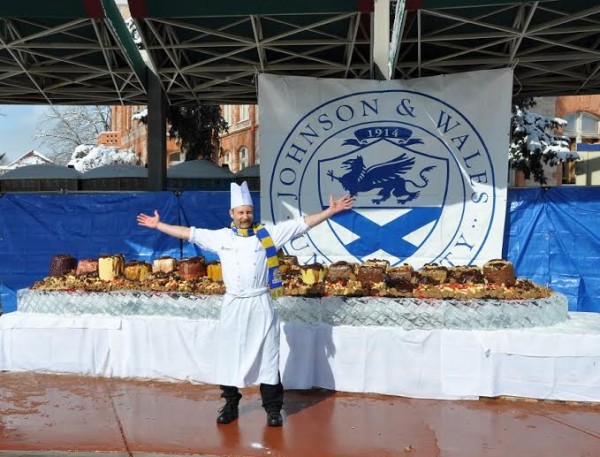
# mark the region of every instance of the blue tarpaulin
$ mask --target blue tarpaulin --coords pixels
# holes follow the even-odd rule
[[[16,307],[14,290],[31,286],[34,282],[47,276],[51,258],[58,254],[71,254],[77,259],[97,258],[101,255],[123,253],[126,259],[152,260],[157,254],[180,256],[180,244],[178,240],[138,226],[136,222],[136,215],[141,212],[151,212],[156,208],[165,220],[176,220],[178,213],[178,199],[173,193],[167,192],[151,193],[69,194],[6,194],[0,198],[0,285],[2,292],[2,303],[4,312],[14,311]]]
[[[190,191],[179,194],[168,192],[114,193],[106,194],[5,194],[0,199],[0,296],[4,312],[14,311],[16,307],[16,292],[47,276],[51,257],[57,254],[72,254],[76,259],[96,258],[104,254],[123,253],[126,259],[151,261],[163,254],[177,258],[205,255],[209,261],[215,258],[189,243],[137,225],[135,216],[141,212],[151,215],[156,208],[164,222],[178,225],[217,228],[229,225],[229,192]],[[559,187],[546,190],[540,188],[510,189],[508,193],[507,216],[504,243],[504,257],[514,263],[518,276],[546,285],[569,296],[569,310],[600,312],[600,273],[597,266],[600,255],[600,235],[595,231],[600,225],[600,187]],[[259,193],[253,194],[256,215],[260,218]]]
[[[230,204],[229,191],[224,192],[216,191],[212,192],[204,191],[205,192],[198,191],[196,192],[183,192],[179,198],[180,205],[179,210],[180,225],[211,229],[217,229],[229,226],[231,219],[229,215]],[[199,255],[205,256],[206,262],[219,259],[215,254],[201,250],[198,246],[190,243],[183,243],[182,248],[182,257],[191,257]],[[255,207],[255,220],[260,220],[260,198],[259,193],[253,192],[252,196]]]
[[[600,312],[600,272],[598,268],[600,257],[600,232],[595,232],[600,226],[600,188],[590,187],[558,187],[545,190],[543,188],[514,190],[509,191],[507,226],[505,232],[504,257],[513,262],[518,276],[528,278],[538,283],[548,285],[553,289],[564,293],[569,298],[569,309],[573,311],[589,311]]]

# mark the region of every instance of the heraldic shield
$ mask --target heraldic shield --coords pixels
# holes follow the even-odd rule
[[[431,236],[440,236],[438,224],[448,195],[449,167],[447,155],[440,151],[429,153],[416,150],[426,148],[421,140],[379,137],[371,141],[361,141],[347,140],[342,147],[351,146],[352,150],[335,156],[333,150],[326,153],[329,157],[318,161],[318,184],[322,208],[328,207],[329,196],[347,193],[356,198],[353,210],[338,215],[328,222],[330,229],[350,256],[362,261],[372,258],[385,258],[393,265],[408,261]]]

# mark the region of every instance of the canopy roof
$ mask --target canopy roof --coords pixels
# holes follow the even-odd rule
[[[82,175],[81,179],[95,179],[118,178],[148,178],[148,172],[147,168],[141,166],[122,164],[112,164],[110,165],[105,165],[91,169]]]
[[[238,0],[208,2],[177,0],[166,2],[162,0],[129,0],[130,10],[140,33],[141,40],[160,78],[171,103],[184,104],[194,101],[198,103],[256,103],[256,74],[265,72],[290,75],[344,78],[368,78],[373,76],[371,56],[371,15],[373,0],[360,1],[338,0],[277,0],[247,1]]]
[[[81,173],[74,169],[54,164],[36,164],[16,168],[6,172],[0,176],[0,180],[45,179],[78,179],[81,177]]]
[[[61,0],[57,2],[44,0],[0,1],[0,104],[143,104],[147,102],[146,85],[146,67],[113,0]]]
[[[363,79],[378,77],[376,52],[382,49],[376,38],[381,29],[388,30],[381,21],[374,25],[374,0],[234,0],[215,2],[191,0],[127,0],[149,62],[159,77],[169,103],[180,105],[257,102],[256,75],[260,73],[336,78]],[[522,95],[543,96],[600,93],[600,4],[595,0],[390,0],[390,23],[389,76],[396,79],[411,78],[484,69],[515,67],[514,93]],[[0,104],[148,104],[147,68],[113,0],[20,0],[0,2]]]
[[[260,165],[255,165],[247,167],[246,167],[239,171],[235,176],[244,178],[245,177],[260,177]]]
[[[234,179],[235,174],[231,172],[225,167],[221,167],[210,161],[203,159],[187,161],[168,168],[167,173],[167,178],[182,179]]]
[[[402,22],[402,32],[397,51],[393,56],[394,78],[402,79],[504,67],[515,67],[514,93],[525,96],[550,96],[600,93],[600,3],[596,0],[567,0],[524,2],[504,0],[485,1],[467,0],[431,0],[409,1],[405,13],[400,13],[396,19]]]

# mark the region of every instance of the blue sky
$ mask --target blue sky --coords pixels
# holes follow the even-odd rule
[[[47,108],[45,105],[30,105],[26,106],[14,105],[0,105],[0,113],[5,115],[0,117],[0,153],[6,153],[7,163],[11,162],[30,150],[34,149],[46,155],[50,152],[48,148],[39,146],[39,143],[34,138],[39,117]]]

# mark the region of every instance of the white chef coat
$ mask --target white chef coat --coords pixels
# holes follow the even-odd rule
[[[189,240],[205,250],[216,253],[220,258],[226,291],[221,311],[216,342],[216,382],[222,385],[242,387],[253,384],[277,384],[279,365],[279,319],[268,292],[268,277],[266,252],[257,236],[246,237],[238,236],[229,228],[210,230],[191,227]],[[264,224],[277,250],[287,242],[307,232],[309,227],[302,217],[274,225]]]

